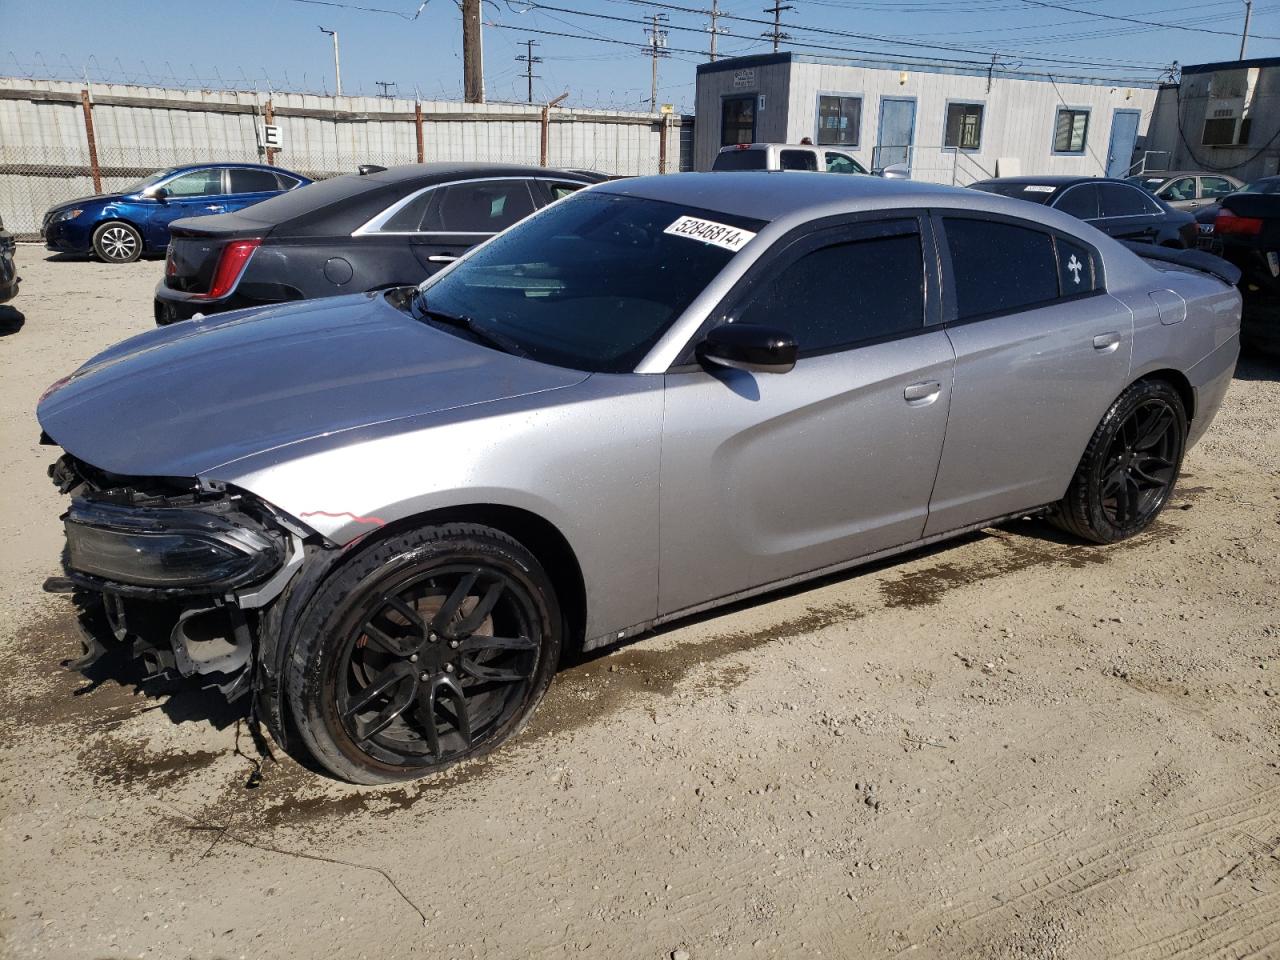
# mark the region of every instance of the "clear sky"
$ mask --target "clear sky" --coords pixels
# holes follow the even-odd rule
[[[462,85],[460,10],[455,0],[429,0],[417,18],[418,0],[0,0],[0,75],[37,76],[190,86],[291,89],[333,93],[332,43],[317,27],[339,31],[344,93],[377,94],[376,81],[390,81],[401,96],[458,99]],[[787,49],[846,57],[854,50],[881,57],[989,62],[995,52],[1002,64],[1049,73],[1156,79],[1162,65],[1236,59],[1245,6],[1241,0],[777,0],[795,7],[782,13]],[[645,17],[660,10],[668,14],[667,41],[672,56],[660,62],[659,101],[691,110],[695,65],[706,59],[709,0],[483,0],[486,93],[493,100],[525,99],[524,65],[515,61],[526,40],[538,40],[534,98],[544,100],[569,90],[568,105],[639,109],[650,94],[650,60],[643,54]],[[721,12],[745,19],[721,19],[720,53],[726,55],[769,52],[763,8],[774,0],[718,0]],[[1254,0],[1248,56],[1280,56],[1280,0]]]

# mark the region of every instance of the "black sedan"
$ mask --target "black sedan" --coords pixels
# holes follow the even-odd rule
[[[1083,220],[1113,237],[1181,248],[1195,248],[1198,232],[1195,217],[1189,213],[1175,210],[1138,187],[1119,179],[1062,176],[993,178],[969,185],[974,189],[1047,205]]]
[[[416,284],[475,245],[561,197],[606,178],[595,174],[523,166],[438,163],[382,168],[317,182],[234,213],[181,220],[172,224],[165,275],[155,292],[155,318],[158,325],[220,311]]]
[[[1216,202],[1201,207],[1195,211],[1201,238],[1201,246],[1211,250],[1216,249],[1213,242],[1217,217],[1222,208],[1222,197]],[[1244,186],[1233,195],[1244,194],[1280,194],[1280,176],[1271,176],[1255,180]]]

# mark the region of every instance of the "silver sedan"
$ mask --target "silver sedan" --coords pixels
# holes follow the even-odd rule
[[[1149,261],[1067,214],[983,193],[877,178],[723,172],[626,180],[598,185],[553,204],[416,287],[228,314],[149,332],[111,348],[50,389],[38,408],[46,440],[66,451],[50,473],[71,498],[63,576],[47,586],[99,600],[110,630],[88,643],[84,663],[125,640],[156,672],[216,683],[229,697],[250,696],[278,740],[293,734],[334,775],[368,784],[417,777],[492,748],[520,730],[548,686],[562,652],[614,643],[698,611],[1030,513],[1046,516],[1080,538],[1105,545],[1143,531],[1167,502],[1185,452],[1209,428],[1236,366],[1241,300],[1222,264],[1204,255],[1154,251]]]

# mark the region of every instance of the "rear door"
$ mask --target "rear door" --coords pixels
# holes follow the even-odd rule
[[[1090,437],[1108,406],[1127,384],[1132,347],[1132,321],[1129,309],[1106,293],[1100,258],[1093,248],[1069,236],[1017,218],[947,212],[935,220],[945,237],[942,247],[947,333],[956,355],[954,384],[944,447],[924,534],[936,535],[1055,501],[1062,496]]]
[[[1176,209],[1192,210],[1200,205],[1199,189],[1196,176],[1176,178],[1161,188],[1156,195],[1163,201]]]
[[[282,191],[280,179],[274,172],[251,167],[232,167],[227,170],[227,194],[221,199],[226,212],[233,212],[274,196]]]
[[[937,287],[932,238],[917,216],[900,215],[890,220],[852,224],[779,241],[778,250],[756,266],[713,313],[709,325],[724,322],[764,324],[790,332],[800,345],[800,360],[788,374],[755,373],[687,363],[667,373],[662,456],[660,613],[664,614],[836,564],[920,537],[946,426],[954,355],[937,319]]]
[[[426,276],[459,257],[469,249],[531,214],[536,206],[529,178],[496,178],[453,183],[435,187],[424,193],[420,204],[421,216],[417,227],[410,239],[412,252]]]

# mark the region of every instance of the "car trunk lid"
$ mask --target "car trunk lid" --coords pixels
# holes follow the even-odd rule
[[[231,243],[240,240],[261,240],[270,233],[273,226],[232,213],[198,218],[188,218],[176,221],[170,227],[171,238],[166,259],[164,283],[167,288],[189,293],[210,293],[220,260]]]

